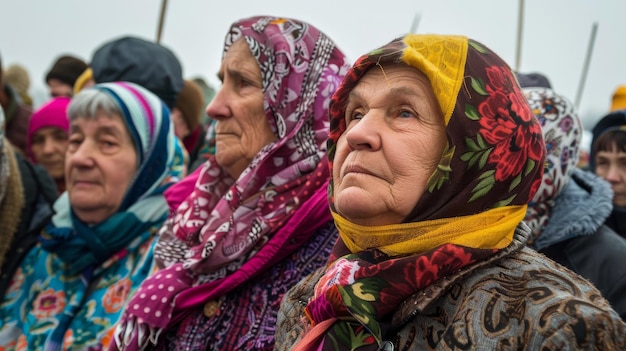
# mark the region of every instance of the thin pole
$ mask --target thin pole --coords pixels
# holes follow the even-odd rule
[[[589,42],[585,60],[581,77],[575,102],[576,109],[578,110],[582,96],[590,63],[595,41],[595,39],[598,27],[598,23],[594,22],[592,26],[591,36]]]
[[[410,32],[408,33],[412,34],[417,33],[417,30],[421,17],[420,13],[416,13],[414,16],[414,18],[411,25]]]
[[[517,39],[516,51],[515,70],[518,71],[520,70],[521,54],[521,49],[523,29],[524,9],[524,0],[519,0],[518,22]]]
[[[161,40],[163,27],[166,10],[167,4],[167,0],[162,0],[162,4],[160,12],[160,16],[159,19],[157,32],[156,43],[160,43]]]

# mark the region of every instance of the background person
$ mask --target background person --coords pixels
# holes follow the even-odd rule
[[[532,233],[529,239],[529,245],[550,258],[588,279],[599,289],[624,320],[626,316],[626,266],[622,265],[626,252],[626,241],[603,223],[613,210],[611,185],[592,173],[577,168],[578,159],[583,133],[582,123],[571,102],[551,89],[539,88],[527,88],[523,91],[541,127],[546,147],[546,160],[542,182],[528,208],[525,221],[531,229]]]
[[[29,158],[33,163],[42,165],[54,180],[59,194],[65,192],[65,157],[68,145],[69,120],[67,114],[67,109],[71,100],[67,97],[58,97],[50,100],[36,110],[30,118],[27,139],[27,151]]]
[[[127,298],[153,269],[153,247],[157,230],[167,217],[168,210],[163,191],[179,177],[175,145],[176,141],[167,109],[159,98],[140,86],[126,82],[100,84],[75,96],[69,107],[70,133],[66,164],[67,191],[54,203],[55,214],[40,236],[40,242],[30,250],[13,277],[11,285],[3,297],[0,309],[0,347],[39,350],[61,349],[84,350],[106,347]]]
[[[523,221],[527,206],[541,181],[545,150],[539,126],[507,64],[483,44],[462,36],[407,35],[358,58],[331,101],[328,153],[332,178],[329,188],[330,205],[340,236],[327,266],[294,287],[283,300],[276,333],[276,350],[398,350],[467,349],[619,349],[624,347],[626,326],[591,284],[524,245],[530,233]]]
[[[590,170],[610,183],[613,191],[613,210],[605,223],[622,237],[626,238],[626,110],[618,110],[610,113],[602,118],[594,127],[592,131],[592,142],[589,166]]]
[[[56,97],[64,96],[68,97],[72,97],[74,92],[74,85],[79,76],[88,68],[88,64],[81,59],[71,55],[64,55],[57,58],[46,75],[45,80],[51,96]]]
[[[53,212],[52,205],[57,196],[56,188],[53,181],[43,167],[32,164],[22,157],[5,137],[4,132],[4,111],[0,107],[0,296],[3,296],[11,281],[23,257],[36,242],[42,228],[49,220]]]
[[[11,142],[12,146],[24,156],[26,155],[26,139],[28,122],[32,114],[32,108],[22,101],[17,91],[9,84],[4,80],[2,60],[0,55],[0,107],[4,110],[5,118],[5,137]]]
[[[161,270],[146,280],[130,302],[116,333],[117,349],[162,349],[273,350],[276,314],[283,294],[304,276],[323,264],[336,238],[336,233],[326,202],[328,170],[324,157],[328,128],[328,102],[349,66],[347,59],[331,40],[314,26],[294,19],[259,16],[239,20],[233,23],[226,36],[222,64],[218,73],[223,84],[207,109],[207,114],[216,120],[216,152],[198,170],[166,193],[173,213],[160,231],[156,260]]]

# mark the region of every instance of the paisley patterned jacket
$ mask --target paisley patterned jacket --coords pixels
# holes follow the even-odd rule
[[[445,277],[404,301],[396,311],[390,322],[394,332],[387,336],[383,350],[626,350],[626,325],[594,286],[586,280],[535,251],[525,246],[529,233],[528,227],[523,223],[518,226],[513,243],[495,256],[459,270],[453,275]],[[290,350],[301,338],[308,326],[303,311],[316,283],[323,274],[323,269],[319,269],[289,291],[283,300],[278,318],[275,350]]]

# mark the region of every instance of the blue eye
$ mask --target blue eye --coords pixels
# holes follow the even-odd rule
[[[404,118],[411,118],[415,117],[415,114],[412,112],[407,110],[403,110],[399,112],[399,117]]]

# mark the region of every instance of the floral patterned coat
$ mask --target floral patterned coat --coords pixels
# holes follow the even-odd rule
[[[391,321],[393,332],[386,336],[385,350],[558,350],[626,350],[626,325],[591,283],[533,250],[525,246],[529,233],[528,227],[522,223],[516,230],[514,242],[495,256],[466,267],[449,276],[444,277],[403,302],[395,312]],[[324,273],[324,269],[320,269],[290,290],[283,300],[278,318],[275,351],[290,350],[302,337],[309,326],[303,310],[313,293],[314,286]]]
[[[22,262],[12,281],[0,307],[0,350],[41,350],[48,349],[50,336],[55,332],[64,332],[62,350],[102,350],[106,348],[112,337],[115,325],[129,296],[153,269],[153,245],[156,241],[154,235],[147,240],[138,238],[125,250],[108,260],[94,271],[91,285],[86,288],[82,281],[82,276],[57,273],[68,269],[57,255],[44,250],[39,245],[32,249]],[[60,315],[74,314],[66,328],[58,327],[64,322]]]

